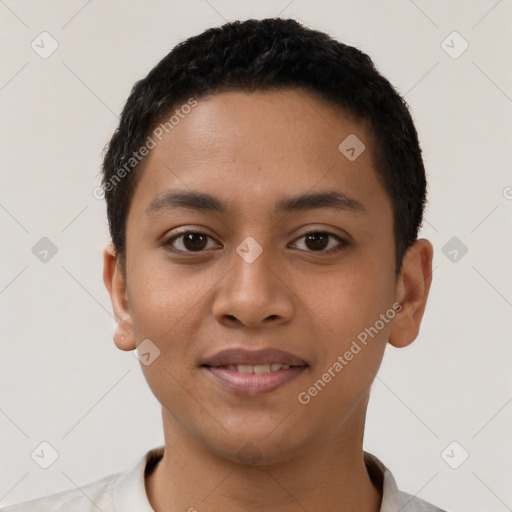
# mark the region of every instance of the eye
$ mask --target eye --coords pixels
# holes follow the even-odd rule
[[[175,235],[166,241],[164,245],[167,246],[171,246],[171,250],[174,250],[178,252],[202,252],[205,248],[207,244],[208,239],[212,237],[204,233],[197,231],[186,231],[176,235]],[[182,248],[176,248],[174,242],[179,241]]]
[[[333,233],[329,232],[318,231],[312,230],[301,236],[298,240],[304,238],[304,243],[307,249],[300,249],[309,252],[314,252],[333,253],[341,250],[349,245],[348,241]],[[188,230],[173,236],[164,243],[165,246],[170,246],[172,251],[181,252],[201,252],[208,247],[208,239],[213,240],[209,235],[198,231]],[[337,245],[332,246],[331,242],[333,239],[338,241]],[[180,247],[176,247],[176,242],[179,242]]]
[[[310,231],[299,237],[299,240],[305,238],[304,243],[307,248],[307,252],[318,252],[331,253],[339,251],[349,245],[348,241],[333,233],[320,231]],[[327,250],[324,249],[330,245],[329,240],[336,239],[339,243],[333,247],[331,247]]]

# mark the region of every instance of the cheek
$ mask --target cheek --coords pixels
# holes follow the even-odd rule
[[[326,327],[326,333],[331,339],[347,340],[355,338],[364,329],[371,326],[392,306],[394,294],[394,284],[393,275],[388,265],[379,260],[365,261],[361,258],[353,264],[341,266],[338,271],[323,275],[318,275],[301,289],[307,289],[307,294],[300,298],[307,304],[321,324]]]
[[[141,361],[141,368],[148,385],[154,395],[161,404],[170,408],[171,416],[178,422],[184,421],[182,416],[201,414],[201,408],[195,410],[196,404],[183,389],[191,389],[190,376],[190,368],[194,363],[194,347],[190,340],[196,339],[197,322],[193,316],[199,314],[204,305],[205,293],[198,284],[184,277],[182,273],[170,272],[170,265],[158,269],[154,266],[147,265],[147,270],[133,276],[131,294],[131,311],[134,335],[138,343],[149,338],[158,348],[158,355],[150,365],[144,365]]]
[[[190,276],[186,269],[182,270],[160,261],[151,264],[151,258],[147,257],[145,264],[132,273],[129,285],[130,307],[135,335],[164,340],[174,338],[174,332],[179,332],[191,311],[196,307],[200,306],[209,285],[196,272],[196,277]]]
[[[324,383],[327,393],[322,389],[322,398],[317,402],[326,403],[331,399],[340,406],[346,403],[352,402],[369,388],[380,365],[389,334],[395,311],[392,307],[393,303],[394,277],[392,259],[362,257],[353,263],[328,276],[317,277],[312,285],[305,301],[312,313],[320,330],[318,348],[322,347],[322,355],[311,379],[312,384],[321,380],[315,388],[322,387]]]
[[[366,293],[362,292],[359,288],[355,289],[347,286],[329,300],[325,295],[322,299],[322,307],[318,309],[317,317],[322,319],[318,324],[322,331],[322,357],[318,361],[318,366],[315,370],[315,378],[319,378],[330,369],[330,376],[336,372],[336,382],[344,381],[343,387],[348,391],[347,386],[357,393],[357,389],[369,385],[373,377],[371,372],[376,373],[381,361],[382,357],[389,335],[391,324],[394,314],[390,304],[383,300],[372,301]],[[327,374],[325,380],[331,380]]]
[[[322,331],[316,350],[321,355],[297,399],[298,403],[304,405],[312,416],[322,417],[334,432],[344,423],[369,390],[381,363],[389,335],[391,323],[395,312],[391,307],[389,289],[382,284],[373,280],[363,283],[361,275],[353,275],[349,278],[326,281],[323,294],[317,291],[309,305],[311,309],[315,301],[315,316],[320,320],[316,323]]]
[[[179,381],[183,383],[189,378],[190,371],[197,363],[197,341],[204,337],[204,327],[211,313],[212,292],[220,277],[217,273],[207,271],[203,272],[192,266],[179,267],[160,261],[153,265],[149,255],[146,259],[146,266],[132,275],[130,297],[131,311],[133,330],[137,343],[149,338],[158,347],[160,354],[154,365],[144,368],[147,372],[146,376],[150,385],[150,380],[168,378],[165,374],[167,369],[173,376],[179,376]],[[159,372],[165,375],[153,375]],[[164,386],[168,387],[169,383],[165,382]]]

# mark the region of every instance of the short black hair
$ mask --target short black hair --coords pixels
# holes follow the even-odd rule
[[[426,201],[426,177],[417,133],[406,102],[389,82],[377,70],[370,57],[358,49],[335,40],[326,33],[308,28],[293,19],[271,18],[229,22],[219,27],[211,28],[178,44],[141,80],[135,83],[123,109],[118,127],[106,147],[102,170],[102,186],[107,205],[107,213],[111,238],[124,274],[126,257],[126,221],[143,159],[139,153],[152,130],[168,116],[174,107],[190,99],[227,91],[263,91],[282,88],[293,88],[305,90],[340,107],[367,124],[372,140],[371,149],[377,173],[391,200],[393,212],[396,264],[396,276],[400,272],[404,253],[417,238]]]

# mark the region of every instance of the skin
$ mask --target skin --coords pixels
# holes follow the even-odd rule
[[[396,277],[391,201],[376,174],[368,128],[341,109],[297,88],[277,91],[223,93],[200,99],[195,107],[148,155],[131,203],[127,221],[127,259],[125,280],[111,243],[104,249],[104,278],[119,326],[113,337],[118,349],[131,350],[148,338],[162,351],[150,366],[140,365],[150,388],[162,406],[165,447],[164,457],[146,482],[147,496],[156,512],[196,509],[202,512],[223,510],[284,512],[330,510],[368,512],[380,511],[381,490],[371,482],[363,461],[363,432],[370,389],[388,342],[396,347],[406,346],[417,338],[430,287],[433,249],[429,241],[418,239],[406,253],[400,275]],[[239,396],[221,386],[199,365],[204,358],[233,345],[254,349],[275,347],[298,355],[311,366],[297,378],[274,391],[260,396]],[[205,191],[226,203],[232,211],[227,215],[175,207],[149,216],[144,212],[153,198],[166,189]],[[273,216],[273,204],[286,196],[330,190],[340,191],[364,205],[364,212],[318,208]],[[403,307],[306,406],[298,402],[299,393],[308,390],[366,328],[373,325],[396,302]],[[349,161],[337,147],[350,134],[355,134],[367,147],[355,161]],[[264,249],[261,255],[250,264],[240,257],[235,248],[249,235]],[[174,240],[175,253],[166,243],[182,226],[210,236],[201,244],[186,243],[184,237]],[[319,233],[327,231],[350,241],[345,247],[333,236],[320,245],[309,243],[304,235],[312,227]],[[243,463],[238,455],[251,443],[259,456],[251,463]],[[341,246],[338,252],[324,251]],[[199,244],[203,252],[192,251]]]

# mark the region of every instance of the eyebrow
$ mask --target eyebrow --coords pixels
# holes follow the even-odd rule
[[[304,194],[281,199],[275,203],[273,214],[279,214],[316,209],[329,209],[362,213],[366,211],[362,203],[338,191],[321,192]],[[223,214],[230,213],[231,208],[220,200],[209,194],[197,191],[165,190],[153,198],[146,209],[146,214],[150,215],[176,208],[183,208],[206,212],[215,212]]]

